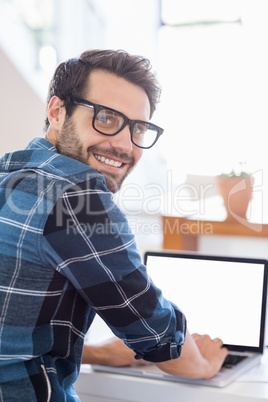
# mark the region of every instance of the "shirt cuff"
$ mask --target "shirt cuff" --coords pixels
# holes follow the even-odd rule
[[[180,357],[182,347],[184,343],[185,339],[185,335],[181,331],[177,331],[175,337],[175,339],[171,339],[164,343],[159,344],[158,347],[150,352],[145,352],[144,354],[140,353],[136,353],[134,358],[137,360],[142,359],[153,363],[157,363],[166,361],[174,359]]]

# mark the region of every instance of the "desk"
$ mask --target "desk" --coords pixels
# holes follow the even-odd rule
[[[162,216],[163,234],[163,248],[171,250],[186,250],[197,251],[198,247],[198,236],[203,235],[210,236],[215,235],[238,236],[243,236],[263,238],[268,238],[268,224],[259,224],[247,222],[243,224],[238,222],[233,223],[222,221],[194,220],[182,217],[168,216]]]
[[[158,380],[150,380],[114,374],[100,373],[92,372],[90,366],[84,366],[75,386],[82,402],[185,402],[263,402],[268,400],[268,375],[267,382],[243,382],[238,380],[224,388],[218,389],[210,387],[189,385]],[[268,350],[266,352],[260,367],[268,368]],[[247,372],[249,374],[254,368]]]

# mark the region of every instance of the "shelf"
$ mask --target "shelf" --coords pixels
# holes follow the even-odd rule
[[[202,235],[211,236],[217,235],[234,236],[242,236],[264,238],[268,238],[268,224],[253,223],[247,221],[243,223],[235,222],[216,221],[206,220],[195,220],[182,217],[166,216],[162,216],[163,232],[163,248],[171,250],[188,250],[197,251],[197,246],[198,236]]]

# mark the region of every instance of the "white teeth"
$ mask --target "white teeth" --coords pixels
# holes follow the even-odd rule
[[[122,163],[117,161],[115,161],[111,159],[106,158],[103,156],[94,155],[96,159],[108,165],[117,167],[121,167],[122,165]]]

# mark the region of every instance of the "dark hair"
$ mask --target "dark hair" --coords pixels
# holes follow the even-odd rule
[[[71,94],[78,96],[83,97],[86,89],[86,84],[89,74],[94,70],[106,70],[130,82],[143,88],[148,96],[150,104],[150,117],[152,117],[161,93],[161,89],[155,75],[152,70],[149,60],[141,56],[137,56],[131,55],[122,50],[90,50],[82,53],[78,59],[74,58],[62,63],[58,66],[50,83],[47,100],[47,106],[52,97],[56,96],[65,101],[66,112],[70,116],[75,106],[70,104],[67,100]],[[48,118],[46,118],[45,127],[45,132],[49,126]]]

